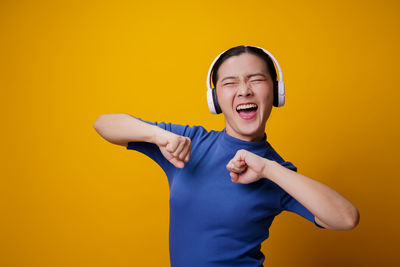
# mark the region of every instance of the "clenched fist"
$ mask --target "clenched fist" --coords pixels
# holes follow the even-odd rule
[[[184,162],[188,162],[190,157],[191,149],[191,139],[187,137],[181,136],[165,130],[159,132],[155,138],[155,143],[160,149],[165,158],[170,162],[177,168],[184,168]]]
[[[244,184],[248,184],[256,181],[263,177],[264,177],[264,169],[266,165],[266,159],[246,150],[241,149],[237,151],[236,155],[230,160],[226,167],[230,172],[232,182],[240,183]]]

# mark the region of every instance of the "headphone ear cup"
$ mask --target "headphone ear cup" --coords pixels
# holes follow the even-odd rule
[[[279,105],[279,100],[278,85],[278,81],[274,81],[273,86],[273,106],[278,107]]]
[[[215,88],[211,90],[212,92],[213,101],[216,113],[217,114],[223,113],[222,112],[222,111],[219,105],[217,96],[216,92],[216,88]]]
[[[212,93],[213,95],[212,89],[208,88],[207,91],[207,101],[209,109],[212,114],[216,114],[215,107],[213,100],[213,98]]]

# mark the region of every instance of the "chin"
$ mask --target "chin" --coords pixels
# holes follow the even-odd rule
[[[251,120],[245,120],[241,118],[236,114],[232,114],[234,115],[229,117],[230,118],[225,117],[225,125],[228,126],[229,124],[229,128],[233,131],[231,135],[235,134],[240,139],[246,138],[248,140],[252,140],[262,138],[265,131],[265,123],[263,123],[263,121],[259,116],[259,114],[255,115],[257,116]]]

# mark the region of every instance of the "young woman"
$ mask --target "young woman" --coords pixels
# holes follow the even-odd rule
[[[262,48],[250,46],[239,46],[230,49],[219,55],[211,66],[207,80],[209,105],[212,113],[223,112],[225,119],[225,128],[221,131],[208,131],[201,126],[189,126],[167,123],[148,122],[125,114],[111,114],[101,115],[94,124],[96,131],[109,142],[142,152],[159,164],[166,173],[170,189],[170,249],[171,267],[209,267],[238,266],[255,267],[262,266],[265,258],[260,250],[261,244],[269,235],[268,230],[275,216],[285,210],[294,212],[311,221],[318,227],[335,230],[350,230],[358,224],[359,216],[358,210],[345,198],[327,186],[296,172],[297,168],[290,162],[284,161],[267,141],[265,126],[273,105],[280,106],[284,104],[284,92],[282,79],[278,81],[274,61],[282,78],[279,65],[272,55]],[[216,88],[211,90],[211,79]]]

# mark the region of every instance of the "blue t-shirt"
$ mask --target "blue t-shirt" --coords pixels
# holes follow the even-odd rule
[[[142,152],[158,163],[167,175],[170,192],[170,231],[169,240],[171,267],[230,267],[234,266],[251,267],[261,267],[265,258],[261,250],[261,244],[269,235],[269,228],[275,216],[285,210],[297,213],[320,227],[314,220],[314,215],[295,199],[273,182],[265,178],[249,184],[240,184],[232,182],[226,166],[239,149],[244,149],[279,163],[283,166],[297,172],[296,167],[291,163],[282,159],[267,141],[265,134],[263,140],[258,142],[249,142],[235,138],[227,134],[225,130],[219,131],[208,131],[201,126],[185,126],[176,124],[151,122],[142,120],[168,131],[190,138],[192,147],[190,159],[182,169],[176,167],[164,158],[157,145],[145,142],[129,142],[127,148]]]

